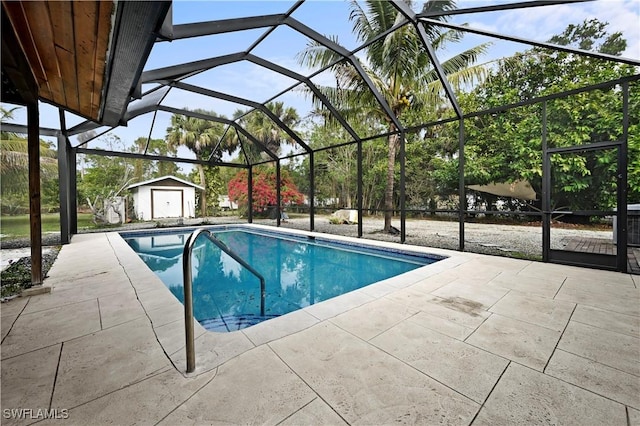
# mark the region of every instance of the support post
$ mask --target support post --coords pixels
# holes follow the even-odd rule
[[[60,209],[59,213],[60,221],[60,234],[61,244],[68,244],[70,241],[69,186],[69,174],[70,170],[68,162],[69,158],[68,149],[68,142],[66,134],[66,122],[63,109],[59,109],[60,121],[60,126],[61,130],[57,136],[58,177],[59,179],[59,203]]]
[[[465,221],[466,203],[465,180],[465,166],[464,143],[464,119],[459,119],[459,247],[459,251],[464,251],[465,245],[465,226],[464,219]]]
[[[551,185],[551,172],[550,157],[548,152],[547,129],[547,102],[543,100],[542,105],[541,119],[542,123],[542,173],[542,245],[543,262],[549,262],[550,253],[550,243],[551,239],[550,235],[551,219],[550,195]]]
[[[401,243],[405,243],[406,239],[406,205],[405,207],[406,195],[405,189],[406,183],[405,179],[406,169],[406,135],[403,130],[400,135],[400,150],[399,157],[400,163],[400,180],[399,184],[400,208],[401,237]]]
[[[622,86],[623,119],[622,128],[623,126],[622,143],[618,149],[617,168],[618,166],[617,185],[617,228],[616,232],[617,236],[616,247],[617,251],[617,269],[621,272],[627,273],[628,230],[627,197],[628,172],[627,168],[628,164],[629,102],[629,82],[624,82]]]
[[[361,238],[363,234],[363,193],[362,177],[363,175],[363,168],[362,164],[363,160],[362,145],[362,141],[358,139],[357,146],[357,174],[358,178],[357,183],[357,197],[358,219],[358,237]]]
[[[248,183],[247,181],[248,187],[248,223],[252,223],[253,221],[253,167],[250,165],[248,169]]]
[[[310,184],[309,193],[309,203],[310,225],[310,231],[314,231],[315,225],[314,226],[315,204],[315,163],[314,150],[309,153],[310,164],[309,171],[309,186]]]
[[[70,218],[70,235],[72,236],[78,234],[77,219],[77,152],[72,146],[69,152],[69,157],[68,161],[69,169],[69,200],[70,212],[69,210]]]
[[[27,105],[28,127],[29,194],[30,206],[30,231],[31,253],[31,269],[32,285],[41,285],[43,280],[42,267],[42,245],[41,224],[40,161],[39,122],[39,113],[37,101]]]
[[[70,241],[70,223],[69,186],[69,170],[70,170],[68,162],[69,157],[68,152],[68,144],[66,136],[61,131],[57,138],[58,173],[59,183],[59,201],[60,209],[59,213],[60,221],[60,232],[61,244],[68,244]]]
[[[280,161],[279,158],[276,162],[276,205],[277,203],[276,210],[277,208],[276,214],[277,218],[276,219],[276,223],[278,227],[281,225],[281,214],[282,216],[281,209],[281,178]]]

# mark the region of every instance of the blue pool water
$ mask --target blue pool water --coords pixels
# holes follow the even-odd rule
[[[268,232],[240,227],[211,227],[210,231],[263,276],[266,284],[265,315],[260,315],[260,280],[203,236],[199,236],[192,253],[194,317],[207,329],[222,332],[238,330],[268,319],[279,316],[437,261],[442,258],[437,256],[370,248],[359,244],[338,243],[325,239],[296,236],[279,232]],[[121,233],[122,236],[179,300],[183,303],[182,250],[193,228],[179,231],[147,233]]]

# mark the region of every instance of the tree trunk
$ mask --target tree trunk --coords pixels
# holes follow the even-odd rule
[[[395,157],[399,138],[398,135],[393,134],[388,137],[388,154],[387,177],[385,192],[384,203],[385,214],[384,215],[384,232],[389,233],[391,230],[391,222],[393,214],[393,198],[394,186],[395,164]]]
[[[206,218],[207,212],[206,188],[204,167],[200,164],[197,165],[198,169],[200,178],[200,184],[204,189],[201,194],[201,212],[202,218]]]

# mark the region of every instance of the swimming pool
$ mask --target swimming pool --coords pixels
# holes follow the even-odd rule
[[[266,282],[265,315],[260,315],[260,280],[202,235],[195,244],[192,255],[194,316],[207,330],[222,332],[235,331],[334,297],[437,261],[444,257],[401,250],[385,249],[359,244],[340,242],[324,238],[261,230],[238,226],[215,226],[206,228],[263,276]],[[194,228],[165,231],[120,233],[123,238],[156,274],[179,301],[184,302],[182,267],[182,254],[184,245]]]

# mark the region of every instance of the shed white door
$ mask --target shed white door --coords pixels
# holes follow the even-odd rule
[[[182,217],[184,216],[183,207],[183,190],[168,190],[152,189],[151,194],[151,201],[152,219],[161,218]]]

